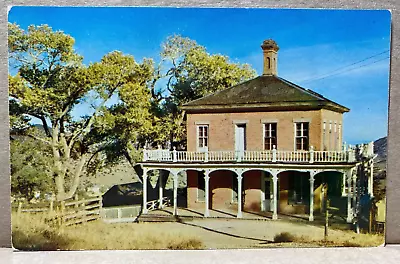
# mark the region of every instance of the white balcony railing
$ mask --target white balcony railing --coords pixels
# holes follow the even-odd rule
[[[144,149],[143,152],[143,161],[168,162],[274,162],[297,163],[340,163],[355,162],[355,150],[351,149],[340,151],[315,151],[312,146],[309,151],[284,151],[273,149],[274,150],[254,151],[213,151],[203,152],[183,151],[171,150],[159,149],[152,150]]]

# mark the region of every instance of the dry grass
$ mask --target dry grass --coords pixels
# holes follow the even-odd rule
[[[45,224],[43,216],[23,214],[20,218],[18,224],[16,221],[16,215],[13,215],[13,246],[18,249],[25,250],[81,250],[85,249],[90,250],[110,249],[117,250],[142,249],[201,249],[204,247],[201,241],[196,237],[190,234],[184,234],[163,229],[159,226],[145,223],[137,224],[107,224],[100,221],[96,221],[76,226],[66,227],[62,230]]]
[[[356,234],[350,231],[344,231],[337,234],[328,235],[327,239],[313,239],[306,236],[297,236],[287,232],[283,232],[278,234],[274,236],[274,242],[280,244],[291,243],[291,247],[293,242],[296,246],[305,246],[328,247],[374,247],[382,245],[384,242],[384,236],[380,234]]]

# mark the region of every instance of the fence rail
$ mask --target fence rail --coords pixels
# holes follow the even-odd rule
[[[315,151],[312,146],[309,151],[288,151],[273,149],[274,150],[254,151],[208,151],[204,152],[194,151],[183,151],[159,149],[151,150],[144,149],[143,154],[143,161],[170,162],[250,162],[277,162],[300,163],[340,163],[355,162],[355,149],[352,148],[347,150],[339,151]]]
[[[17,215],[18,219],[21,213],[48,213],[46,220],[51,223],[56,224],[60,226],[67,226],[87,222],[87,221],[99,219],[101,217],[102,209],[102,198],[101,196],[93,198],[78,200],[78,196],[75,196],[74,201],[63,201],[59,202],[49,201],[49,207],[33,208],[25,208],[22,202],[18,203]]]

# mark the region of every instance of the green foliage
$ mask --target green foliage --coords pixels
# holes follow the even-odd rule
[[[35,191],[39,191],[42,193],[52,191],[55,183],[52,181],[50,168],[51,162],[49,152],[49,148],[41,142],[37,142],[29,138],[20,138],[12,140],[10,144],[11,156],[11,192],[14,197],[22,197],[28,200],[33,199]]]
[[[228,57],[218,54],[209,54],[204,47],[189,38],[185,38],[178,35],[175,35],[168,38],[163,47],[161,54],[164,66],[168,68],[165,75],[167,82],[166,89],[162,89],[152,92],[153,97],[160,102],[157,109],[156,113],[162,122],[164,130],[168,130],[169,140],[176,141],[180,141],[185,139],[185,126],[183,114],[180,108],[183,104],[196,99],[232,86],[255,77],[256,73],[249,65],[230,62]],[[165,97],[161,96],[166,92],[170,94]],[[160,127],[158,130],[163,131]]]
[[[88,65],[82,65],[82,57],[74,51],[74,39],[61,31],[55,31],[47,25],[30,26],[25,31],[15,24],[8,24],[9,65],[17,70],[17,74],[9,76],[10,116],[11,133],[29,137],[49,148],[48,161],[45,166],[56,186],[57,199],[62,200],[72,197],[78,188],[81,176],[85,173],[94,173],[102,167],[117,164],[124,156],[132,165],[141,158],[141,149],[147,142],[153,145],[178,142],[180,147],[185,148],[185,123],[181,105],[187,102],[242,82],[255,76],[255,71],[245,64],[232,63],[227,56],[208,54],[205,48],[189,38],[174,36],[169,37],[162,47],[160,64],[156,66],[152,59],[145,59],[139,63],[132,56],[116,51],[107,54],[98,62]],[[79,119],[74,119],[71,114],[72,110],[80,104],[92,105],[92,111]],[[33,133],[29,121],[36,117],[42,124],[44,134]],[[111,98],[118,98],[118,102],[113,105],[108,104]]]

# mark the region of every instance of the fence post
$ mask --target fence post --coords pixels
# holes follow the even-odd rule
[[[61,217],[60,215],[61,221],[61,228],[64,224],[64,220],[65,206],[65,201],[61,201]]]
[[[103,209],[102,197],[100,194],[99,199],[99,217],[102,218],[103,216],[103,211],[102,213]]]
[[[17,222],[16,220],[17,224],[18,226],[20,221],[19,220],[21,215],[22,207],[22,203],[20,200],[18,204],[17,215]]]
[[[74,199],[75,202],[75,206],[74,206],[77,212],[79,206],[78,201],[78,194],[75,194]]]
[[[312,145],[310,148],[310,158],[309,162],[312,163],[314,162],[314,148]]]
[[[276,162],[277,158],[277,152],[276,147],[277,146],[273,145],[272,156],[272,162]]]

